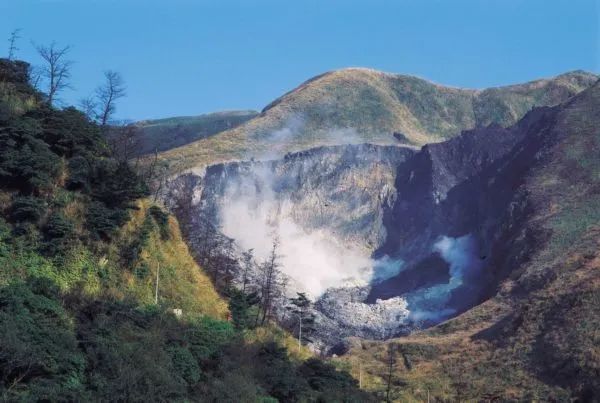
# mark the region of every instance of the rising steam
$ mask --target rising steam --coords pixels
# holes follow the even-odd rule
[[[356,246],[343,245],[327,228],[309,228],[293,219],[293,205],[278,188],[282,180],[295,181],[294,172],[289,172],[285,178],[277,177],[268,163],[250,163],[244,172],[235,178],[231,178],[228,182],[223,201],[219,207],[219,219],[223,233],[234,239],[242,249],[253,249],[258,260],[266,258],[269,252],[272,237],[277,236],[279,240],[282,269],[299,288],[308,292],[315,298],[319,296],[328,288],[349,285],[366,285],[373,281],[378,282],[397,274],[402,266],[402,262],[384,258],[374,262],[366,249]],[[266,135],[269,143],[274,145],[273,149],[258,157],[263,160],[279,158],[287,145],[294,142],[305,128],[305,119],[301,116],[292,116],[283,127]],[[361,140],[353,128],[338,128],[330,130],[324,138],[329,144],[342,144],[357,143]]]
[[[374,264],[365,250],[340,244],[334,235],[323,229],[307,230],[297,223],[291,218],[292,203],[275,192],[273,188],[276,181],[271,170],[263,165],[256,165],[246,174],[229,182],[224,198],[225,202],[220,207],[220,220],[223,233],[235,240],[242,249],[254,249],[256,257],[260,259],[266,258],[270,250],[271,240],[275,235],[279,238],[282,269],[299,288],[306,291],[316,298],[329,288],[347,285],[366,285],[373,280],[382,280],[399,270],[400,264],[383,261],[379,264]]]
[[[465,289],[461,294],[468,294],[468,289],[473,287],[473,282],[481,272],[482,264],[478,256],[476,243],[472,235],[468,234],[461,237],[455,238],[443,236],[433,245],[433,251],[437,252],[450,266],[450,281],[446,283],[423,289],[417,290],[407,295],[408,307],[411,312],[411,318],[415,320],[424,320],[439,321],[447,318],[456,313],[456,309],[448,307],[453,292],[461,287]]]

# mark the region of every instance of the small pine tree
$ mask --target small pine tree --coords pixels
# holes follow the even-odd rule
[[[229,309],[231,313],[233,325],[237,330],[241,330],[252,327],[253,323],[252,316],[252,310],[260,301],[258,293],[254,292],[247,293],[239,289],[232,288],[229,294],[230,298],[229,305]]]
[[[290,299],[291,305],[286,308],[291,312],[296,324],[295,329],[296,335],[298,339],[299,345],[312,342],[310,337],[314,332],[315,315],[310,312],[310,310],[312,303],[305,293],[297,293],[297,297]]]

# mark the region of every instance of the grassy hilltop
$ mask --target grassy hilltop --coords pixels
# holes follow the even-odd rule
[[[404,144],[420,146],[424,144],[442,141],[458,134],[463,130],[495,123],[505,126],[512,125],[533,107],[558,104],[593,84],[598,77],[590,73],[575,71],[552,78],[533,81],[528,83],[481,90],[462,89],[442,86],[416,77],[385,73],[369,69],[350,68],[331,72],[313,78],[266,106],[260,115],[237,127],[163,153],[164,158],[170,163],[174,171],[230,160],[277,155],[318,146],[349,143]]]

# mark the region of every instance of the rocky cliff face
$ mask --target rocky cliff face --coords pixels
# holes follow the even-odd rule
[[[545,107],[533,110],[516,125],[505,129],[496,125],[469,131],[447,142],[426,146],[411,159],[398,167],[396,179],[397,199],[392,208],[386,210],[384,219],[388,235],[385,244],[375,253],[388,255],[405,262],[405,269],[397,276],[372,287],[368,301],[399,295],[406,295],[409,310],[421,312],[414,317],[424,320],[425,325],[433,324],[462,312],[485,299],[512,266],[523,261],[528,247],[527,236],[523,235],[521,249],[513,243],[509,244],[515,261],[503,260],[507,257],[506,238],[516,237],[515,223],[524,217],[529,207],[526,197],[518,191],[523,175],[535,162],[541,148],[550,140],[543,136],[554,120],[557,109]]]
[[[288,293],[305,290],[315,299],[323,296],[317,305],[322,338],[328,339],[327,344],[336,343],[339,338],[328,337],[344,329],[343,336],[361,334],[369,337],[382,338],[394,334],[398,325],[407,314],[403,301],[373,305],[364,303],[371,281],[387,278],[395,272],[387,264],[374,261],[370,256],[387,239],[383,219],[385,209],[393,206],[396,196],[395,182],[397,166],[413,156],[416,151],[406,147],[366,145],[331,146],[323,147],[299,153],[286,155],[283,159],[271,161],[249,161],[211,166],[204,170],[181,175],[170,183],[165,198],[182,221],[187,223],[188,235],[193,248],[202,249],[201,241],[193,242],[203,237],[208,226],[235,240],[239,254],[244,250],[253,249],[258,260],[266,258],[272,237],[279,237],[282,269],[289,277]],[[353,298],[352,305],[337,310],[348,298]]]
[[[540,132],[540,127],[553,113],[551,107],[533,110],[516,126],[505,128],[495,125],[466,132],[447,142],[425,146],[421,150],[392,146],[356,145],[325,147],[287,155],[282,159],[270,161],[251,161],[215,165],[199,172],[188,172],[172,181],[166,196],[181,220],[189,224],[189,239],[201,239],[208,225],[236,242],[239,251],[253,249],[258,259],[267,257],[272,236],[278,237],[281,245],[282,269],[289,277],[289,292],[306,291],[315,298],[319,338],[324,345],[331,346],[347,335],[383,339],[436,323],[457,314],[481,300],[498,276],[485,270],[505,214],[510,205],[515,210],[525,208],[514,204],[514,184],[510,184],[510,175],[520,168],[513,161],[530,130]]]
[[[174,206],[173,201],[191,203],[190,216],[203,216],[218,228],[226,224],[228,206],[241,200],[247,203],[250,210],[262,203],[271,205],[276,216],[289,218],[306,231],[327,230],[345,246],[359,248],[369,253],[381,245],[386,235],[382,220],[384,206],[391,206],[396,196],[394,185],[396,166],[414,154],[413,149],[391,146],[359,145],[325,147],[287,155],[282,160],[266,161],[251,161],[213,165],[199,172],[189,172],[180,176],[170,185],[166,199]]]
[[[534,108],[515,125],[505,128],[495,124],[467,131],[445,142],[427,145],[419,149],[395,146],[353,145],[316,148],[268,161],[250,161],[213,165],[201,171],[184,173],[172,181],[165,196],[182,221],[188,223],[188,233],[194,248],[194,239],[201,239],[208,226],[234,242],[239,253],[252,248],[259,260],[267,257],[273,236],[279,238],[282,270],[289,277],[288,292],[306,291],[316,300],[317,338],[322,347],[331,347],[347,336],[383,339],[433,325],[459,314],[490,297],[501,282],[529,258],[539,234],[520,225],[532,211],[531,198],[522,189],[522,181],[558,137],[556,123],[563,106]]]

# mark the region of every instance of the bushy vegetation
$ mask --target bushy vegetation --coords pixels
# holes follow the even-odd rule
[[[103,129],[74,108],[55,109],[27,84],[27,66],[0,59],[0,401],[278,401],[368,401],[369,396],[358,390],[355,381],[330,365],[314,359],[305,362],[308,352],[291,352],[289,336],[275,326],[255,327],[256,295],[231,292],[233,320],[229,322],[227,304],[190,255],[174,218],[144,197],[149,194],[145,179],[128,161],[113,157],[102,133]],[[9,97],[12,105],[2,104]]]

